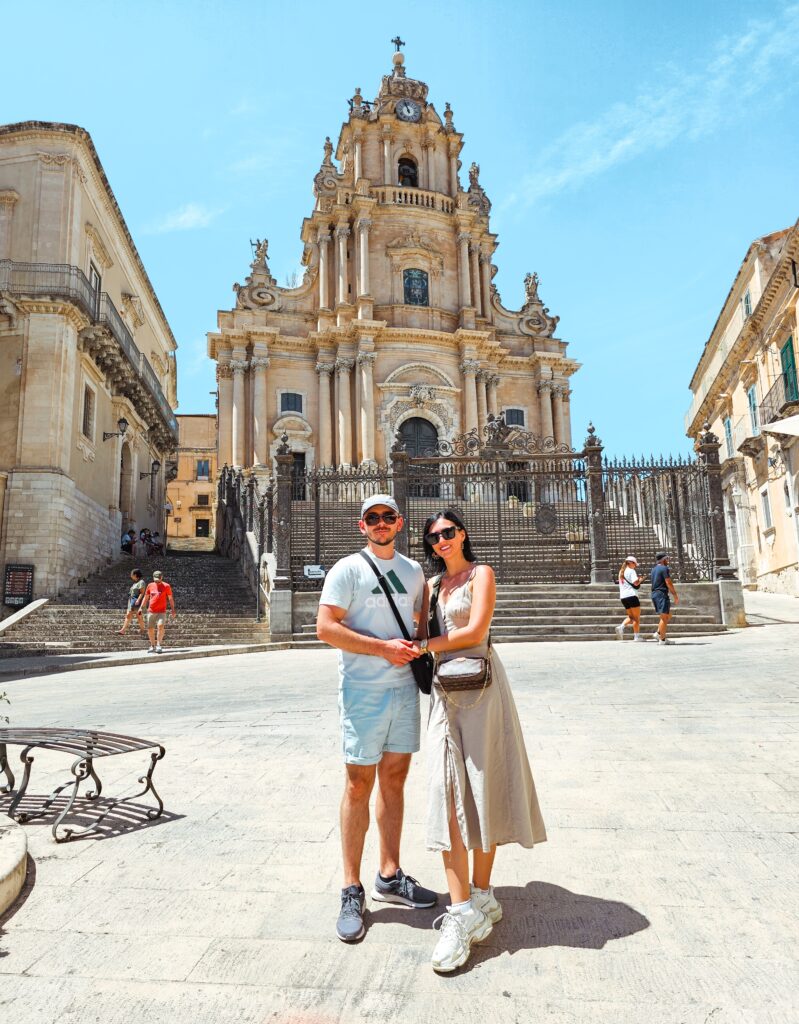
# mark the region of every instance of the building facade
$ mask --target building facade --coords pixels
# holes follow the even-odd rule
[[[177,417],[179,429],[179,443],[177,451],[177,468],[175,478],[167,485],[167,537],[173,548],[205,546],[213,548],[217,467],[217,427],[215,415],[181,415]]]
[[[217,362],[220,465],[271,468],[279,438],[285,433],[298,466],[349,466],[384,461],[397,439],[413,454],[486,423],[489,413],[505,412],[507,422],[561,443],[571,443],[569,380],[579,365],[566,356],[567,344],[555,336],[558,321],[538,297],[538,275],[527,274],[525,305],[518,312],[505,308],[492,281],[497,237],[490,228],[491,204],[479,180],[479,167],[472,163],[465,191],[459,175],[462,140],[448,103],[442,117],[428,98],[428,85],[407,76],[402,53],[398,51],[374,101],[368,103],[356,89],[336,146],[326,139],[322,163],[313,181],[314,209],[302,224],[304,279],[297,288],[280,288],[269,270],[267,241],[258,241],[247,281],[234,285],[236,307],[218,313],[218,330],[208,335],[208,353]]]
[[[696,438],[706,421],[721,441],[724,511],[730,557],[744,584],[764,590],[799,595],[799,438],[779,433],[779,421],[799,412],[797,369],[799,346],[797,303],[799,296],[799,221],[793,227],[759,238],[749,247],[691,380],[693,400],[686,418],[686,433]]]
[[[177,444],[175,341],[88,133],[75,125],[27,122],[0,127],[0,494],[0,567],[15,562],[34,566],[35,596],[51,596],[119,557],[121,532],[128,526],[164,530],[164,480],[170,453]]]

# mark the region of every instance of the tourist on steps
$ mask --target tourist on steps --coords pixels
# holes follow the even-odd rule
[[[640,636],[640,617],[641,611],[640,600],[637,593],[642,581],[637,571],[638,561],[633,555],[627,557],[619,570],[618,579],[621,602],[626,611],[626,618],[615,630],[618,639],[623,640],[625,626],[632,625],[634,637],[634,641],[643,642],[644,638]]]
[[[391,495],[378,494],[364,500],[358,525],[367,547],[338,561],[325,577],[317,618],[317,638],[339,650],[339,702],[345,782],[340,814],[344,882],[336,931],[340,940],[353,943],[363,938],[366,895],[361,879],[361,861],[369,819],[369,798],[377,780],[376,818],[380,839],[379,864],[371,899],[416,908],[429,908],[437,903],[437,894],[423,887],[400,867],[400,844],[403,820],[404,788],[412,756],[420,747],[419,695],[410,663],[419,655],[413,640],[404,638],[386,593],[390,593],[408,637],[420,636],[417,625],[426,615],[424,572],[419,564],[395,551],[395,540],[404,523],[397,504]]]
[[[486,938],[503,914],[490,883],[497,845],[516,843],[527,849],[547,839],[516,708],[504,667],[490,643],[489,633],[497,593],[493,568],[477,564],[464,523],[455,511],[448,509],[428,517],[423,534],[425,552],[436,568],[444,572],[427,583],[431,598],[438,587],[436,614],[439,634],[418,645],[438,655],[438,666],[457,658],[489,659],[490,681],[481,688],[447,693],[435,678],[427,732],[428,792],[427,849],[441,852],[452,905],[441,918],[441,933],[432,955],[433,970],[449,973],[468,961],[472,944]],[[471,879],[469,872],[469,851],[472,855]]]
[[[167,607],[168,601],[171,611],[172,620],[176,619],[176,609],[171,586],[163,580],[163,573],[156,569],[153,573],[153,580],[146,588],[143,601],[142,611],[147,613],[147,621],[150,644],[147,653],[154,653],[159,654],[163,652],[163,640],[165,631]]]
[[[119,635],[123,636],[135,615],[137,619],[141,635],[145,634],[145,626],[141,608],[145,587],[142,569],[133,569],[130,574],[132,584],[129,590],[126,613],[122,628],[118,630]]]
[[[652,600],[655,610],[659,616],[659,623],[657,631],[652,636],[656,640],[662,645],[674,643],[666,638],[666,633],[671,614],[671,597],[676,605],[680,602],[670,576],[668,553],[661,552],[656,555],[656,564],[653,568],[650,575]]]

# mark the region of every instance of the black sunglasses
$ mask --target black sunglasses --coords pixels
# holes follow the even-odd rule
[[[381,520],[385,523],[389,525],[395,524],[399,516],[393,512],[379,513],[371,512],[364,515],[364,522],[370,526],[376,526]]]
[[[448,540],[452,540],[456,535],[458,527],[452,526],[436,532],[431,532],[425,535],[425,540],[431,547],[436,545],[443,539]]]

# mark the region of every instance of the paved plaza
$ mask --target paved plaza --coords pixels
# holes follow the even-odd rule
[[[799,1018],[796,955],[799,770],[797,696],[799,625],[785,615],[758,608],[758,625],[736,634],[685,640],[669,648],[628,643],[507,645],[500,648],[515,691],[550,841],[534,850],[500,849],[494,879],[506,916],[463,971],[440,978],[429,967],[435,912],[372,905],[364,942],[347,947],[334,938],[340,880],[337,812],[342,780],[337,731],[335,656],[331,651],[287,651],[84,671],[5,682],[13,724],[92,726],[161,740],[168,750],[155,775],[170,814],[152,826],[118,821],[117,834],[55,846],[46,827],[26,825],[32,859],[23,898],[0,921],[0,1017],[23,1024],[157,1024],[161,1022],[283,1024],[552,1021],[567,1024],[792,1024]],[[440,857],[423,849],[424,749],[414,760],[407,793],[403,867],[427,885],[444,890]],[[53,755],[38,759],[31,789],[47,792]],[[135,779],[133,763],[120,758],[106,769],[108,790],[115,778]],[[368,887],[376,867],[375,836],[369,836],[363,880]]]

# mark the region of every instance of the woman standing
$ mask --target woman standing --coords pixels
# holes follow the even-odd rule
[[[618,639],[623,640],[624,630],[627,625],[633,625],[634,641],[643,642],[643,638],[640,635],[640,617],[641,611],[640,602],[637,591],[642,581],[637,571],[638,560],[633,556],[628,556],[620,568],[618,575],[621,602],[626,611],[626,618],[615,630]]]
[[[143,572],[139,569],[133,569],[130,574],[132,584],[129,590],[126,613],[122,628],[117,631],[120,635],[124,635],[134,616],[137,616],[140,633],[144,636],[145,630],[143,617],[140,609],[146,584],[143,578]]]
[[[429,517],[424,526],[424,545],[427,556],[443,573],[429,582],[431,595],[440,581],[436,614],[440,635],[420,642],[419,647],[436,653],[438,665],[458,657],[489,659],[490,678],[482,689],[447,693],[438,682],[434,684],[427,732],[429,788],[427,848],[442,853],[451,902],[441,920],[441,934],[432,956],[432,967],[439,972],[452,972],[467,961],[473,943],[485,939],[503,915],[490,883],[496,846],[515,842],[528,848],[547,839],[517,713],[504,667],[490,644],[489,633],[496,597],[495,574],[489,565],[477,565],[464,523],[456,512],[448,508]],[[468,852],[472,852],[471,886]]]

